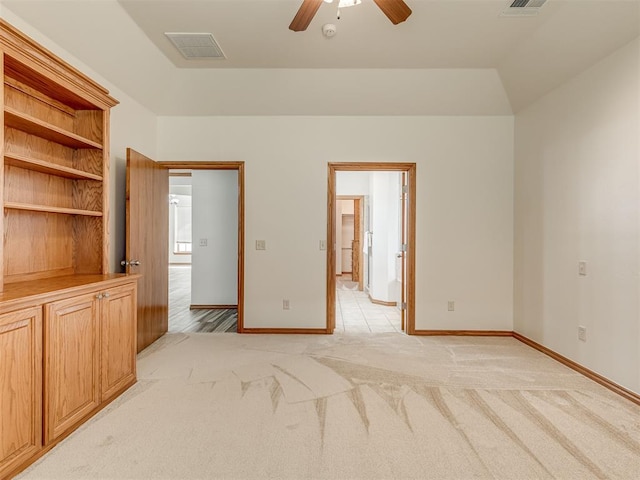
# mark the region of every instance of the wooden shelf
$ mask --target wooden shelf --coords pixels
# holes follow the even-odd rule
[[[52,213],[100,217],[104,216],[102,212],[69,208],[56,207],[50,206],[29,204],[4,201],[4,209],[11,209],[37,212]]]
[[[101,144],[65,130],[9,107],[5,107],[4,118],[5,126],[17,129],[60,144],[73,148],[86,148],[103,149]]]
[[[4,155],[5,165],[9,165],[30,170],[36,171],[41,173],[50,174],[66,178],[102,181],[103,176],[93,174],[69,167],[62,166],[57,164],[12,153],[8,153]]]

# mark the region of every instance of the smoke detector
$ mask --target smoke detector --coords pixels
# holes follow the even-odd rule
[[[329,24],[329,23],[322,26],[322,31],[324,36],[328,38],[330,38],[336,35],[336,25],[334,24]]]

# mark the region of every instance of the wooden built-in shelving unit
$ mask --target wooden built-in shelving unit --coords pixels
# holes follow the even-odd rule
[[[25,204],[10,202],[5,202],[4,207],[5,209],[26,210],[24,211],[43,212],[71,215],[80,215],[102,217],[103,213],[101,212],[68,208],[62,208],[50,206],[29,204]]]
[[[0,59],[2,127],[0,131],[0,201],[2,205],[0,225],[4,240],[0,243],[0,444],[0,480],[10,478],[34,461],[136,381],[137,275],[109,274],[108,210],[109,206],[109,144],[110,110],[117,103],[105,89],[0,19]]]
[[[13,128],[72,148],[90,148],[103,149],[101,144],[62,129],[31,116],[8,107],[5,107],[4,114],[4,118],[5,126]]]
[[[82,179],[102,181],[102,176],[86,172],[73,168],[60,165],[50,162],[27,157],[16,154],[8,153],[4,155],[4,162],[5,166],[13,166],[39,172],[71,179]]]
[[[106,90],[5,24],[0,34],[0,45],[2,49],[3,153],[1,157],[3,218],[2,271],[0,291],[8,284],[71,274],[104,274],[108,272],[108,225],[109,131],[110,109],[117,103]]]

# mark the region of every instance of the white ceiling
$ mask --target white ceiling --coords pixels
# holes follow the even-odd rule
[[[640,0],[549,0],[536,17],[503,17],[499,15],[512,0],[405,0],[414,12],[406,22],[394,27],[371,0],[364,0],[362,5],[342,10],[341,20],[337,20],[335,5],[323,4],[306,32],[293,32],[287,29],[302,0],[0,0],[0,5],[28,23],[158,115],[450,115],[507,114],[516,111],[638,36],[640,31]],[[227,56],[227,60],[189,61],[182,58],[163,34],[167,32],[211,32]],[[337,35],[329,40],[323,37],[320,27],[328,21],[337,25]]]

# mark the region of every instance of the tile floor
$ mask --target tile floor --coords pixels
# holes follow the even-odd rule
[[[369,299],[367,293],[357,290],[357,283],[352,281],[350,275],[343,275],[336,278],[336,332],[363,333],[378,333],[401,332],[401,318],[399,308],[374,304]]]

